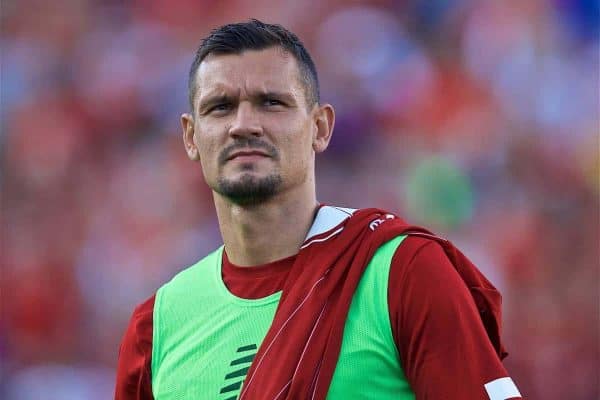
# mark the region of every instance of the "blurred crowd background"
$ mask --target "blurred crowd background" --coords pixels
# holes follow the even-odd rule
[[[388,0],[366,1],[330,0],[275,1],[171,0],[3,0],[1,7],[1,240],[0,397],[4,399],[111,399],[119,343],[133,308],[178,271],[196,261],[221,242],[210,193],[204,183],[199,165],[188,161],[181,141],[179,115],[187,110],[186,75],[199,41],[215,26],[254,18],[282,24],[298,34],[312,53],[320,73],[322,99],[336,106],[337,120],[331,148],[317,159],[319,201],[349,207],[377,206],[395,211],[411,222],[427,226],[457,244],[502,291],[504,298],[504,336],[510,355],[504,362],[523,394],[532,399],[599,399],[599,314],[599,3],[594,0]]]

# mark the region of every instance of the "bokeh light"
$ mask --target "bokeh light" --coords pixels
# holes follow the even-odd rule
[[[384,207],[453,241],[502,289],[504,300],[504,336],[510,355],[504,362],[520,389],[529,399],[599,399],[599,228],[599,3],[595,0],[544,0],[522,1],[466,0],[274,1],[260,0],[203,1],[139,0],[125,2],[88,0],[24,0],[2,2],[0,45],[0,161],[1,205],[0,398],[11,400],[40,398],[40,392],[60,398],[110,399],[119,343],[133,308],[178,271],[201,258],[220,243],[213,203],[199,167],[187,160],[181,140],[179,115],[187,110],[187,72],[197,45],[214,26],[253,17],[285,25],[301,37],[314,57],[320,74],[322,99],[336,106],[336,128],[330,148],[316,159],[319,201],[344,207]]]

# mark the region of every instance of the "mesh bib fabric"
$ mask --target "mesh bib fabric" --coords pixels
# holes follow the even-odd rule
[[[154,308],[152,367],[152,387],[155,400],[206,399],[233,400],[237,398],[250,365],[273,320],[281,292],[256,300],[241,299],[228,292],[221,278],[221,265],[223,246],[198,263],[180,273],[158,290]],[[388,280],[391,258],[405,236],[400,236],[380,247],[367,267],[353,298],[346,321],[340,355],[328,393],[327,399],[341,399],[346,398],[412,400],[414,396],[401,368],[390,324],[387,298]]]

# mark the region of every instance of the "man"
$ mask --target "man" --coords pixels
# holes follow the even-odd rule
[[[379,209],[356,210],[320,205],[315,193],[315,155],[327,149],[335,122],[333,106],[320,103],[316,68],[298,37],[283,28],[256,21],[227,25],[213,31],[201,44],[189,73],[190,113],[182,114],[183,139],[188,158],[201,164],[204,177],[213,194],[224,246],[179,274],[134,311],[120,349],[115,399],[387,399],[502,399],[521,398],[500,360],[505,354],[499,338],[499,293],[452,244]]]

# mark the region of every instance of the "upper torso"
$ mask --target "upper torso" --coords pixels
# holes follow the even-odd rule
[[[389,323],[389,341],[385,351],[393,352],[399,368],[399,382],[405,378],[418,399],[449,398],[450,393],[455,398],[487,399],[483,385],[508,375],[490,344],[470,294],[446,257],[440,246],[431,240],[409,236],[395,251],[387,273],[385,304]],[[234,399],[237,388],[226,390],[231,385],[237,385],[266,332],[278,301],[278,293],[282,289],[293,261],[293,257],[263,266],[247,268],[231,265],[224,254],[222,268],[214,277],[214,292],[204,304],[222,309],[203,309],[204,320],[199,323],[217,339],[208,341],[200,335],[180,354],[199,352],[203,361],[188,369],[189,375],[175,374],[180,384],[185,386],[185,379],[200,380],[212,375],[212,386],[224,392],[207,398]],[[167,355],[178,353],[168,350],[161,353],[161,360],[152,360],[155,334],[160,331],[155,324],[155,297],[153,296],[136,309],[124,338],[120,352],[116,394],[117,399],[151,399],[153,390],[161,395],[161,388],[152,388],[153,383],[160,381],[161,369],[167,370]],[[354,359],[342,350],[337,369],[350,371],[345,379],[368,383],[370,374],[377,369],[353,367]],[[223,303],[250,310],[248,321],[239,325],[222,314]],[[359,324],[349,328],[352,323],[350,319],[345,327],[357,337],[378,332],[369,325],[365,327],[359,312]],[[226,331],[227,343],[219,343],[219,332]],[[181,321],[181,331],[185,333],[187,320]],[[243,326],[252,331],[236,332],[237,328]],[[224,302],[214,302],[214,297],[222,295]],[[364,393],[375,393],[364,383]],[[226,364],[217,367],[210,359]],[[187,332],[184,336],[190,336],[192,341],[195,334]],[[367,304],[363,298],[358,304]],[[337,383],[334,376],[332,387]]]
[[[282,292],[277,291],[257,299],[249,299],[237,296],[230,292],[223,282],[221,265],[222,247],[210,256],[178,276],[158,291],[153,314],[152,391],[156,400],[205,397],[219,399],[236,399],[249,367],[271,324]],[[389,267],[396,248],[405,237],[399,237],[381,247],[368,265],[356,290],[346,320],[339,358],[329,389],[328,398],[395,399],[415,399],[401,369],[393,337],[387,304]]]

